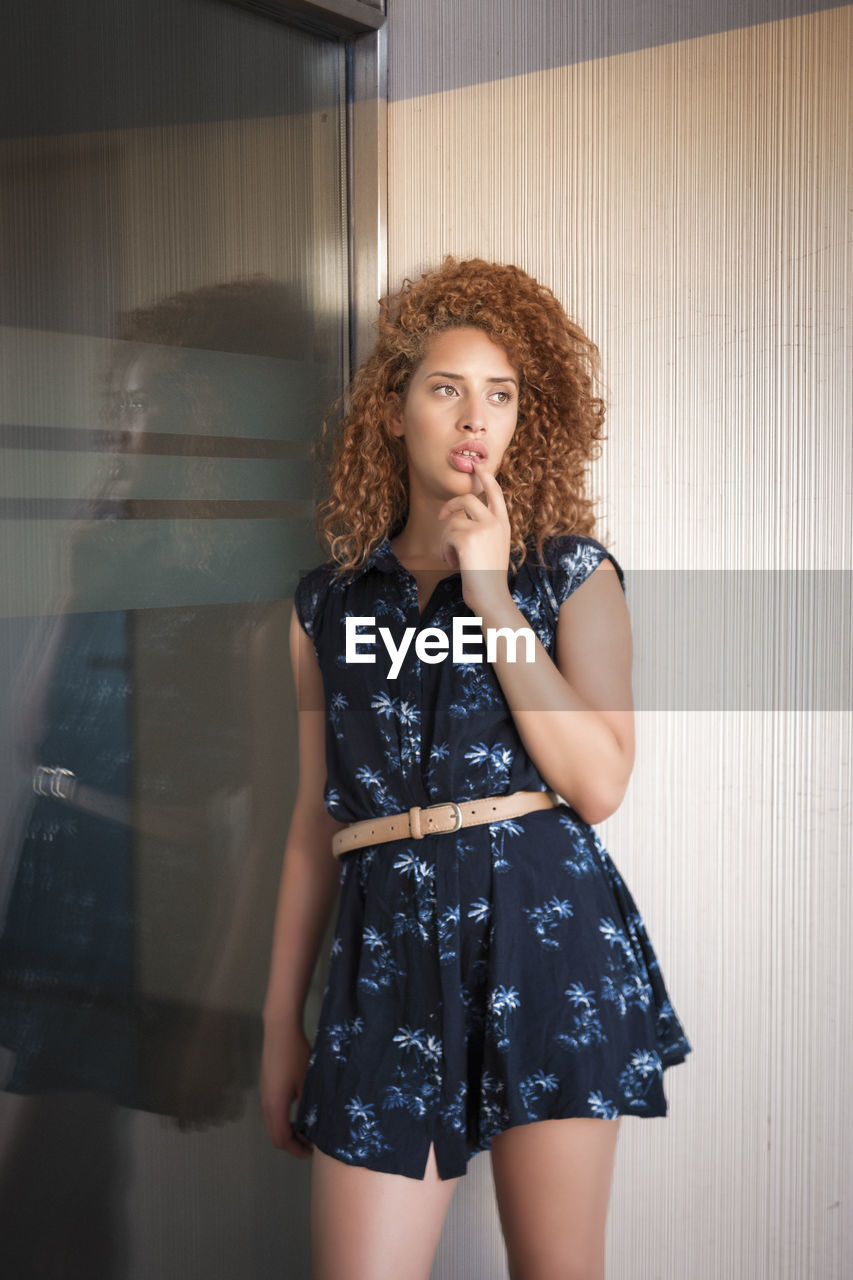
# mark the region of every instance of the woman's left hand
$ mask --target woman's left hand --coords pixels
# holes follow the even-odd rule
[[[438,518],[446,523],[441,539],[440,547],[442,556],[452,569],[461,571],[463,598],[474,614],[478,615],[510,598],[507,579],[511,538],[511,530],[505,502],[498,480],[476,462],[472,477],[472,492],[452,498],[439,511]]]

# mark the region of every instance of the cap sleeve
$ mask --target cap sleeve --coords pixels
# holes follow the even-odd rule
[[[328,586],[327,566],[323,565],[309,571],[298,580],[294,594],[294,605],[299,622],[314,644],[315,651],[317,647],[317,636],[320,613]]]
[[[606,559],[610,559],[616,569],[623,592],[626,592],[624,572],[613,554],[599,542],[589,537],[577,535],[567,535],[554,539],[549,549],[548,559],[555,598],[558,609],[569,597],[594,571]]]

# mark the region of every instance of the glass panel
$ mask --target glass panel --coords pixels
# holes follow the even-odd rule
[[[216,0],[33,0],[5,13],[0,65],[0,216],[4,264],[0,314],[0,787],[0,1237],[14,1276],[136,1277],[173,1274],[280,1276],[304,1250],[305,1167],[270,1149],[255,1100],[263,995],[276,884],[296,778],[294,707],[288,652],[289,601],[299,572],[321,558],[313,533],[311,442],[343,376],[347,299],[343,157],[344,47]]]

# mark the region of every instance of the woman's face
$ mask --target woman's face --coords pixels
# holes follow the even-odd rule
[[[484,459],[483,467],[495,476],[517,425],[520,373],[510,362],[504,349],[476,327],[446,329],[428,342],[423,359],[412,374],[403,403],[394,392],[388,398],[388,428],[391,434],[404,441],[407,453],[411,499],[430,498],[444,503],[449,497],[473,491],[474,464],[464,454],[472,450]]]

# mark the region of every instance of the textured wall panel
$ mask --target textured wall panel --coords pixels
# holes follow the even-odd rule
[[[850,293],[852,7],[847,7],[392,103],[389,108],[389,279],[393,285],[449,252],[516,262],[550,284],[601,346],[609,393],[608,444],[592,475],[602,514],[599,536],[612,547],[628,574],[628,599],[662,571],[726,570],[735,625],[749,619],[746,570],[791,570],[850,601],[853,495],[850,420],[852,348],[845,310]],[[666,1076],[670,1118],[623,1124],[609,1224],[609,1275],[624,1280],[689,1277],[693,1280],[839,1280],[853,1271],[850,1200],[853,1117],[847,1066],[853,1045],[850,839],[851,717],[848,702],[795,700],[790,686],[755,704],[645,704],[637,722],[637,763],[627,799],[600,834],[638,899],[695,1054]],[[457,1192],[433,1276],[497,1277],[504,1263],[486,1156],[479,1156]],[[393,82],[406,85],[423,73],[424,51],[455,34],[409,0],[396,0],[388,23]],[[820,626],[794,673],[806,691],[812,670],[850,667],[849,632]],[[539,37],[496,23],[480,32],[483,42]],[[654,658],[647,645],[637,653],[637,687]],[[768,646],[783,648],[789,637],[771,629]],[[661,611],[661,634],[675,624]]]

